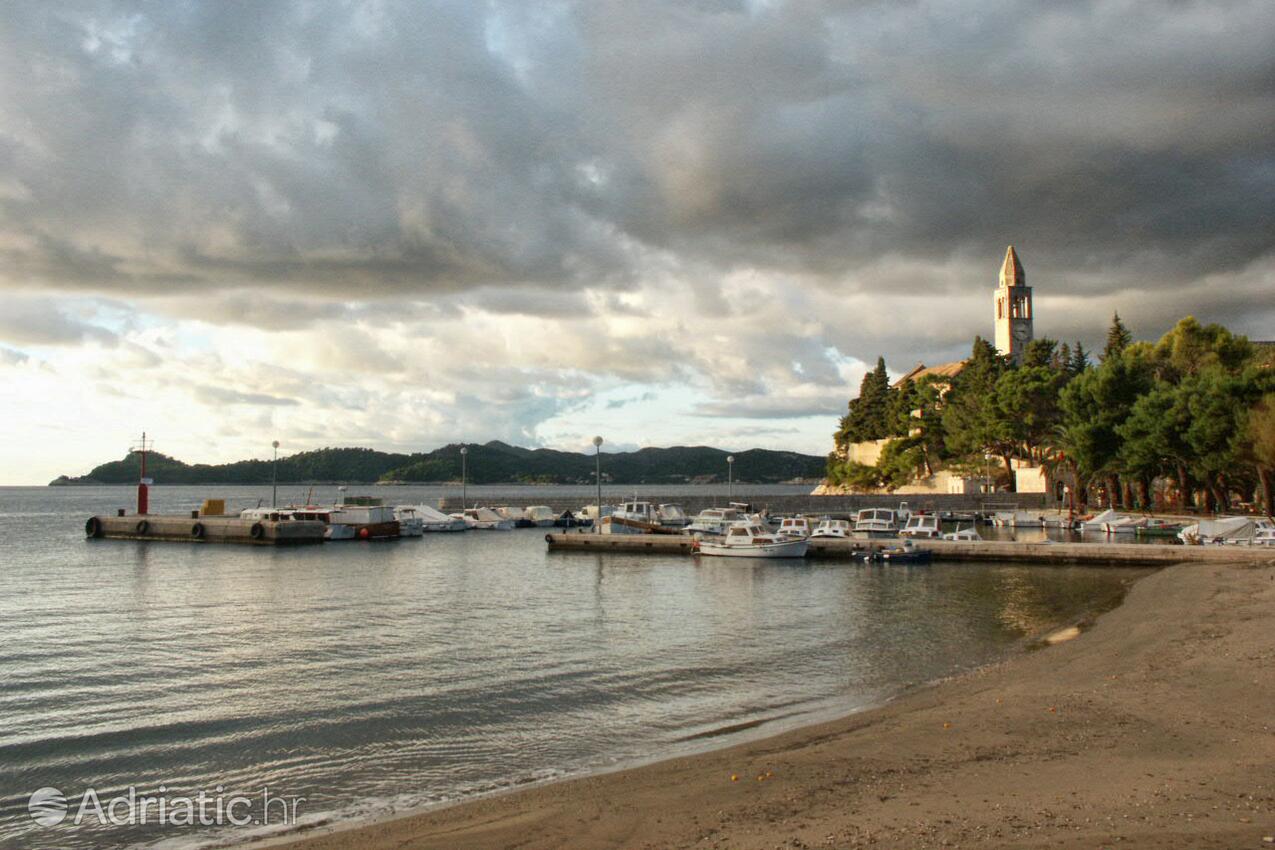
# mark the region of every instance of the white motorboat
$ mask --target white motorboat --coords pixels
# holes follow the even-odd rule
[[[421,537],[424,533],[424,521],[417,513],[414,506],[396,506],[394,510],[394,516],[398,520],[400,528],[400,537]]]
[[[469,529],[476,530],[513,530],[515,524],[514,520],[501,516],[491,509],[483,507],[465,509],[462,513],[451,515],[463,519]]]
[[[725,534],[726,530],[734,523],[741,519],[740,511],[735,508],[710,508],[702,511],[697,515],[692,523],[686,527],[685,531],[690,534],[695,535],[720,536]]]
[[[896,537],[899,530],[895,511],[890,509],[874,508],[859,510],[856,516],[854,529],[856,534],[860,536],[877,537]]]
[[[925,538],[930,539],[940,537],[942,533],[940,519],[936,514],[914,514],[907,518],[906,525],[898,532],[901,536],[911,538]]]
[[[851,523],[847,520],[837,519],[826,519],[820,521],[810,535],[811,539],[850,539],[853,530]]]
[[[669,528],[683,528],[690,524],[691,520],[680,505],[669,503],[658,505],[657,512],[657,517],[660,525]]]
[[[1270,546],[1275,547],[1275,524],[1268,520],[1258,522],[1252,541],[1252,545],[1259,546]]]
[[[797,517],[786,517],[782,519],[778,528],[777,532],[780,536],[795,539],[803,539],[808,538],[811,534],[810,522],[804,517],[799,516]]]
[[[550,507],[546,505],[534,505],[527,507],[523,513],[523,518],[532,523],[536,527],[549,527],[554,526],[558,518],[558,514]]]
[[[955,542],[964,541],[981,541],[982,539],[978,533],[973,522],[969,527],[963,528],[959,526],[952,532],[946,533],[942,535],[942,540]]]
[[[714,556],[761,558],[801,558],[805,556],[809,545],[808,540],[787,538],[765,531],[761,525],[751,520],[743,520],[732,524],[721,539],[698,541],[697,550],[701,555]]]
[[[414,509],[418,517],[422,520],[423,532],[433,533],[446,532],[457,532],[467,530],[468,526],[464,519],[449,515],[427,505],[416,505]]]

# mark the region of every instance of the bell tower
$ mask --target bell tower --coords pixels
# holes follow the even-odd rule
[[[1026,284],[1025,271],[1012,245],[1008,247],[1000,273],[999,285],[995,297],[995,344],[1000,353],[1011,358],[1015,363],[1020,362],[1028,344],[1033,339],[1032,308],[1032,290]]]

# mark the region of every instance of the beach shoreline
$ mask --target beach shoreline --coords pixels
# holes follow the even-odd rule
[[[521,788],[371,822],[326,824],[244,846],[314,850],[355,848],[638,847],[952,847],[1121,846],[1261,847],[1275,831],[1275,721],[1268,704],[1275,687],[1275,567],[1268,565],[1182,564],[1135,581],[1123,603],[1083,630],[1064,627],[1042,642],[1045,648],[898,697],[877,708],[692,755]]]

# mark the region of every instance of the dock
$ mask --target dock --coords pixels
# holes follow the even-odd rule
[[[90,517],[85,524],[86,537],[93,539],[119,539],[167,542],[243,544],[265,546],[304,545],[323,543],[325,526],[324,522],[289,520],[251,520],[233,516],[129,514]]]
[[[1231,562],[1275,563],[1275,548],[1238,546],[1193,546],[1160,544],[1050,543],[1028,543],[1009,541],[947,541],[922,539],[913,541],[916,549],[930,552],[935,560],[1013,562],[1040,564],[1154,567],[1186,562],[1220,563]],[[549,533],[544,536],[550,552],[579,551],[678,554],[693,554],[693,538],[687,535],[611,535],[592,533]],[[845,540],[839,539],[811,539],[807,558],[850,561],[859,553],[897,546],[903,541],[895,539]]]

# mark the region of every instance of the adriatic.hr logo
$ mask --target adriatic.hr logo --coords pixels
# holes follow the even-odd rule
[[[275,824],[294,825],[297,821],[299,807],[306,797],[274,795],[267,786],[252,794],[228,793],[218,784],[212,792],[201,789],[194,793],[170,795],[165,785],[160,785],[155,792],[138,792],[134,785],[105,795],[90,786],[75,800],[69,800],[57,787],[42,787],[31,794],[28,801],[28,812],[35,823],[42,827],[59,827],[70,817],[70,825],[79,826],[87,820],[105,826],[126,826],[151,824],[181,826],[202,825],[258,826]]]

